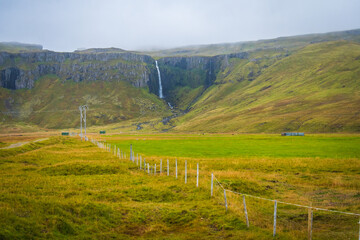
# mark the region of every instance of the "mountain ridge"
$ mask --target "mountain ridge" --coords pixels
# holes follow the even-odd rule
[[[246,51],[220,54],[213,56],[177,56],[157,57],[115,48],[103,49],[97,48],[69,53],[60,53],[49,51],[11,53],[7,52],[0,52],[0,97],[2,101],[0,108],[3,125],[24,121],[38,126],[51,128],[76,127],[77,115],[68,114],[66,123],[57,122],[57,118],[47,118],[48,114],[38,114],[40,110],[66,109],[75,104],[88,104],[93,109],[101,109],[101,103],[106,103],[103,114],[90,116],[97,118],[91,122],[96,125],[117,124],[121,127],[123,122],[133,122],[126,129],[130,131],[158,131],[215,132],[271,132],[290,131],[331,132],[360,132],[357,118],[359,69],[358,60],[360,29],[351,31],[345,31],[343,38],[352,40],[309,42],[314,36],[305,36],[306,42],[300,37],[286,38],[283,47],[275,46],[281,38],[276,39],[271,43],[257,45]],[[338,112],[351,116],[345,121],[335,120],[335,117],[326,117],[326,111],[311,112],[322,100],[325,104],[321,105],[335,116]],[[162,85],[165,99],[157,99],[159,83],[154,60],[158,61],[162,77]],[[146,101],[146,115],[139,113],[143,101]],[[338,105],[341,101],[349,108],[345,111]],[[114,88],[124,95],[115,93],[107,96]],[[330,34],[315,37],[324,40]],[[120,105],[114,104],[119,98],[123,98]],[[109,85],[106,91],[100,90],[105,84]],[[285,110],[286,114],[278,111],[276,106]],[[251,111],[244,109],[245,104],[251,107]],[[300,115],[309,116],[306,122]],[[28,114],[12,114],[12,112],[24,112]],[[64,86],[68,88],[69,94],[63,91]],[[337,39],[341,33],[332,33]],[[281,64],[287,65],[287,69],[280,68]],[[318,97],[311,98],[307,91]],[[83,86],[83,92],[78,91],[79,86]],[[61,101],[52,101],[52,99],[65,99]],[[319,89],[315,82],[324,87]],[[283,79],[279,83],[273,79]],[[157,113],[149,113],[157,108]],[[92,88],[100,89],[94,92]],[[316,75],[323,76],[315,79]]]

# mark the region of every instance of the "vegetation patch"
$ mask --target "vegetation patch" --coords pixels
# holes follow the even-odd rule
[[[79,176],[80,175],[98,175],[115,174],[120,173],[125,171],[123,170],[118,167],[102,165],[97,165],[77,164],[63,164],[65,165],[60,165],[49,167],[44,168],[40,171],[48,175],[53,176],[60,176],[75,175]]]
[[[133,201],[142,202],[171,202],[179,199],[179,195],[176,195],[172,192],[168,190],[159,191],[158,189],[151,188],[147,187],[143,187],[134,191],[128,191],[127,193],[131,196]]]
[[[193,212],[191,212],[186,210],[183,210],[179,211],[171,211],[167,212],[163,218],[163,221],[169,225],[178,225],[182,226],[186,225],[190,225],[193,219],[194,220],[196,216]]]
[[[268,195],[268,191],[270,187],[271,186],[264,186],[260,185],[256,182],[243,179],[239,179],[237,180],[226,180],[222,181],[224,185],[227,189],[232,190],[236,192],[250,194],[258,195],[260,194],[264,196]]]

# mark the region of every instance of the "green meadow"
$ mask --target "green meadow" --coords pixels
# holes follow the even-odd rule
[[[133,143],[135,151],[144,155],[155,156],[184,157],[193,158],[252,157],[264,157],[289,158],[293,157],[328,158],[360,158],[360,137],[356,135],[311,135],[303,137],[272,135],[255,135],[242,134],[238,135],[224,134],[189,135],[175,134],[161,134],[157,135],[116,135],[100,138],[104,140],[110,138],[107,142],[115,144],[121,148],[127,148]]]
[[[50,137],[42,141],[29,143],[17,148],[0,149],[0,239],[9,239],[158,239],[272,239],[273,202],[246,196],[250,227],[246,226],[241,195],[227,192],[228,211],[224,205],[224,192],[217,182],[229,190],[264,198],[340,211],[360,213],[360,164],[359,135],[310,135],[303,137],[283,137],[276,135],[229,135],[161,134],[135,135],[101,135],[89,134],[89,138],[104,141],[112,146],[110,152],[100,148],[90,142],[81,142],[79,138],[69,137]],[[359,217],[314,210],[313,239],[357,239]],[[278,210],[276,239],[307,239],[307,209],[278,203]],[[121,159],[113,154],[114,146],[118,147],[128,155],[131,143],[135,152],[150,164],[150,174],[128,159]],[[37,139],[33,136],[1,136],[2,146],[19,141]],[[210,195],[211,173],[215,174],[214,195]],[[196,163],[200,167],[199,187],[196,187]],[[175,175],[175,159],[178,164],[178,179]],[[187,183],[185,184],[185,162],[187,160]],[[169,160],[169,177],[167,173],[166,160]],[[160,159],[162,159],[162,170],[160,174]],[[157,165],[155,175],[152,169]]]

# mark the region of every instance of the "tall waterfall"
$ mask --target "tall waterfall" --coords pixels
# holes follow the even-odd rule
[[[159,96],[160,98],[164,98],[162,90],[162,86],[161,79],[160,71],[158,65],[158,63],[155,59],[157,71],[158,72],[159,86]]]

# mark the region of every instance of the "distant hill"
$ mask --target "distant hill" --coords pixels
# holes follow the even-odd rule
[[[43,47],[42,45],[34,44],[30,44],[14,42],[0,42],[0,52],[8,52],[15,53],[29,51],[40,51],[44,48]]]
[[[312,43],[328,41],[347,40],[349,41],[360,42],[360,29],[353,30],[316,34],[311,34],[295,36],[283,37],[272,39],[253,41],[238,42],[234,43],[213,44],[190,46],[186,46],[177,48],[147,52],[142,52],[155,57],[184,56],[213,56],[223,54],[227,54],[239,52],[252,51],[262,49],[281,49],[289,51],[295,50]]]
[[[121,53],[128,52],[128,51],[118,48],[88,48],[90,49],[76,50],[73,52],[80,53]]]

